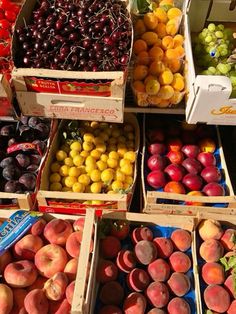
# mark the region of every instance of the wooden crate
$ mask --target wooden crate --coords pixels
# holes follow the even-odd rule
[[[97,248],[95,245],[92,253],[89,252],[90,246],[88,243],[88,239],[87,235],[90,235],[89,239],[91,239],[93,230],[94,230],[94,243],[98,242],[97,241],[97,226],[94,222],[94,215],[92,210],[85,216],[85,222],[82,241],[81,244],[80,255],[78,261],[78,272],[77,270],[75,289],[72,303],[72,307],[71,314],[84,314],[80,309],[83,304],[87,304],[91,298],[91,293],[93,292],[88,289],[84,294],[84,291],[80,292],[81,291],[80,287],[77,282],[83,281],[84,286],[88,285],[88,286],[92,285],[93,276],[93,272],[90,272],[88,280],[86,279],[88,266],[92,268],[90,269],[94,269],[96,259],[94,258],[97,254]],[[49,214],[45,214],[41,217],[47,221],[49,221],[55,218],[73,221],[77,220],[81,216],[71,215]],[[0,222],[2,222],[9,218],[16,210],[3,211],[5,210],[0,210]]]
[[[134,182],[128,194],[105,194],[85,193],[63,192],[59,192],[49,191],[49,186],[50,166],[55,156],[55,153],[58,149],[60,144],[59,141],[59,137],[55,136],[50,148],[48,156],[46,160],[44,169],[42,173],[41,182],[39,190],[37,194],[37,198],[38,202],[39,210],[45,212],[72,213],[84,213],[87,207],[93,206],[96,210],[98,214],[101,214],[102,210],[109,210],[128,211],[133,195],[137,174],[137,159],[135,163],[134,178]],[[125,122],[132,124],[134,128],[135,132],[135,150],[138,158],[138,154],[140,142],[140,134],[139,125],[136,116],[133,114],[125,114],[124,118]],[[82,204],[78,201],[86,201],[89,200],[100,200],[105,202],[101,205],[88,205]],[[59,128],[59,129],[63,127],[63,121]]]
[[[127,221],[136,225],[155,225],[182,228],[187,230],[191,232],[193,241],[191,250],[192,250],[193,275],[194,279],[195,292],[196,300],[195,298],[196,311],[195,313],[200,314],[200,301],[198,297],[199,295],[198,291],[199,287],[199,283],[198,272],[196,267],[197,263],[195,245],[195,236],[194,227],[196,223],[196,218],[188,216],[180,216],[158,215],[152,215],[135,213],[123,212],[111,212],[109,213],[104,213],[101,219],[106,219],[123,220]],[[91,298],[87,304],[83,303],[82,307],[83,311],[78,313],[89,314],[93,314],[96,301],[96,297],[99,286],[96,280],[96,269],[99,257],[99,242],[97,242],[97,251],[95,256],[94,269],[91,269],[93,279],[90,281],[91,285],[86,286],[82,280],[82,279],[76,282],[81,296],[83,290],[85,294],[87,290],[92,291]],[[90,214],[90,219],[94,218],[94,213],[89,209],[86,215]],[[88,236],[87,241],[87,247],[89,247],[89,242],[90,240]],[[99,221],[95,216],[95,224]],[[98,237],[96,241],[99,241]]]
[[[55,118],[105,121],[110,122],[123,122],[125,90],[127,75],[127,71],[88,72],[78,71],[67,71],[46,69],[20,68],[15,67],[12,72],[12,76],[18,102],[22,112],[25,115],[37,116]],[[61,80],[70,83],[78,84],[84,80],[94,81],[105,80],[109,82],[109,96],[97,96],[85,95],[69,93],[62,94],[57,91]],[[30,21],[31,14],[37,1],[35,0],[26,0],[22,7],[16,23],[16,27],[21,26]],[[16,64],[17,57],[17,40],[14,33],[12,47],[13,55],[13,59]],[[33,79],[34,83],[31,87],[36,86],[39,90],[41,87],[41,92],[29,91],[25,79],[29,81]]]
[[[156,213],[180,215],[191,215],[195,216],[199,213],[206,212],[219,213],[217,214],[226,213],[233,215],[236,213],[236,199],[227,168],[220,136],[219,130],[216,126],[216,133],[218,141],[218,145],[221,167],[224,172],[225,182],[228,190],[229,196],[217,196],[213,197],[205,196],[193,196],[181,194],[163,192],[161,191],[146,191],[145,168],[145,162],[146,150],[145,143],[146,143],[145,136],[146,124],[144,121],[143,138],[144,143],[142,153],[142,168],[141,172],[142,180],[142,185],[144,201],[144,213]],[[185,202],[198,202],[207,204],[203,206],[197,205],[186,205]],[[217,206],[213,205],[217,204]]]

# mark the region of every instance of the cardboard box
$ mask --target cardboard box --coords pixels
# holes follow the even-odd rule
[[[117,210],[128,211],[133,196],[137,174],[137,158],[135,162],[134,181],[128,194],[110,194],[102,193],[98,194],[94,193],[86,193],[64,192],[49,191],[49,186],[50,166],[55,157],[55,153],[58,149],[60,145],[60,130],[63,129],[63,120],[59,127],[59,131],[54,138],[49,151],[42,174],[40,186],[37,196],[38,205],[40,211],[46,212],[69,213],[67,214],[76,213],[84,213],[87,207],[93,206],[99,216],[103,210]],[[135,138],[135,150],[138,159],[138,154],[140,142],[140,133],[139,126],[136,115],[127,113],[124,117],[125,122],[129,123],[134,126]],[[99,200],[105,202],[100,205],[86,205],[82,203],[89,200]]]
[[[189,0],[186,9],[186,16],[188,28],[186,28],[185,35],[187,43],[186,46],[186,60],[188,60],[188,67],[187,80],[189,87],[189,93],[186,106],[186,119],[188,123],[196,123],[201,122],[209,124],[222,125],[236,125],[236,121],[235,117],[236,113],[236,98],[230,98],[232,91],[232,87],[230,79],[226,76],[198,75],[195,68],[191,43],[191,32],[200,32],[208,22],[220,23],[225,22],[229,26],[235,28],[235,8],[230,11],[230,5],[232,1],[228,0],[225,1],[221,0],[212,1],[208,0]]]
[[[15,67],[12,72],[13,82],[16,90],[16,94],[21,110],[24,115],[69,119],[94,120],[112,122],[123,122],[125,90],[127,75],[127,71],[101,72],[64,71],[60,70],[25,68],[17,68]],[[16,23],[16,27],[23,25],[30,21],[31,14],[37,1],[26,0],[21,10]],[[17,40],[14,33],[12,46],[13,56],[13,60],[16,61],[17,55]],[[86,84],[84,80],[92,82]],[[100,83],[101,79],[105,83]]]

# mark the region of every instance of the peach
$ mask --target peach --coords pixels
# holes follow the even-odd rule
[[[157,255],[162,258],[168,258],[173,252],[173,245],[172,240],[164,237],[157,237],[153,239],[154,244],[156,245],[157,251]]]
[[[191,234],[186,230],[182,229],[177,229],[173,231],[171,235],[171,239],[174,244],[174,247],[178,250],[184,252],[188,250],[191,246],[192,240]]]
[[[169,303],[167,307],[168,314],[191,314],[191,310],[189,304],[183,298],[175,297]]]
[[[146,227],[138,227],[134,229],[131,235],[132,240],[134,244],[142,240],[146,240],[151,241],[153,240],[153,233],[150,228]]]
[[[14,249],[13,248],[15,256],[19,259],[23,259],[34,260],[34,257],[37,251],[42,247],[43,247],[43,243],[42,239],[38,236],[35,236],[31,234],[27,234],[15,244]]]
[[[191,286],[189,277],[186,275],[182,273],[175,272],[173,273],[172,273],[167,283],[172,293],[179,297],[183,296],[189,291]]]
[[[227,228],[220,239],[220,241],[224,248],[225,249],[228,251],[233,250],[236,248],[235,242],[236,234],[236,230],[232,229],[228,229]]]
[[[67,287],[66,290],[65,294],[66,292],[66,298],[69,304],[71,305],[73,300],[74,291],[75,287],[75,281],[71,282]]]
[[[227,311],[230,305],[230,296],[228,292],[222,286],[216,285],[209,285],[204,291],[204,295],[203,295],[206,306],[211,310],[221,313],[223,313]]]
[[[160,282],[152,282],[148,287],[146,290],[146,294],[149,300],[152,305],[158,308],[162,308],[162,307],[166,306],[169,300],[169,291],[167,287],[164,283]]]
[[[163,259],[159,258],[149,264],[147,269],[149,274],[154,281],[165,281],[169,278],[170,274],[170,267],[168,263]]]
[[[31,291],[35,289],[43,289],[44,285],[47,280],[47,278],[40,276],[38,276],[35,282],[27,288],[27,291]]]
[[[13,295],[14,305],[15,306],[19,309],[23,308],[24,306],[24,300],[26,296],[28,293],[26,289],[17,288],[12,290],[13,291]]]
[[[223,266],[221,264],[214,262],[211,262],[204,264],[202,268],[202,277],[206,284],[210,285],[213,284],[221,284],[224,282],[225,278],[225,274]]]
[[[46,296],[49,300],[52,300],[57,301],[62,299],[66,290],[66,288],[68,284],[68,279],[65,273],[61,272],[58,272],[51,278],[46,281],[44,285],[44,289]]]
[[[99,314],[121,314],[123,313],[119,307],[112,305],[108,305],[104,306],[99,310]]]
[[[135,268],[137,261],[135,255],[132,251],[126,250],[120,250],[118,254],[116,259],[116,263],[119,269],[124,272],[127,273],[128,273],[133,269]]]
[[[54,219],[47,223],[47,224],[44,229],[44,236],[51,244],[55,244],[64,246],[66,244],[67,238],[68,238],[71,233],[72,235],[73,230],[71,225],[68,221],[60,219]]]
[[[148,313],[147,311],[147,314],[166,314],[166,312],[164,310],[156,308],[151,309]]]
[[[236,290],[234,288],[234,284],[233,275],[229,275],[225,281],[224,284],[225,289],[228,291],[231,297],[236,299]]]
[[[169,259],[169,262],[171,267],[173,271],[178,272],[184,273],[188,271],[191,267],[191,261],[188,255],[182,252],[178,251],[174,252],[173,252]]]
[[[43,219],[42,218],[39,220],[31,227],[30,232],[32,235],[37,236],[41,236],[39,235],[43,234],[44,229],[47,222]]]
[[[200,236],[202,239],[203,240],[214,239],[219,240],[221,237],[223,233],[223,231],[220,222],[219,222],[215,220],[211,220],[207,219],[208,220],[202,220],[199,225],[198,227],[198,231]]]
[[[224,249],[222,245],[218,240],[212,239],[207,239],[209,240],[205,240],[201,245],[199,249],[199,253],[202,258],[207,262],[216,262],[222,257],[224,253]]]
[[[116,265],[111,261],[103,259],[100,259],[98,263],[96,275],[97,281],[103,283],[116,280],[118,275],[118,269]]]
[[[191,206],[204,206],[204,203],[203,202],[191,201],[186,201],[185,204]],[[204,196],[204,193],[200,191],[191,191],[187,193],[187,195],[192,196]]]
[[[119,240],[116,237],[112,236],[106,236],[105,238],[100,241],[100,243],[101,253],[104,258],[112,258],[116,257],[118,253],[121,249],[121,244]]]
[[[132,313],[139,314],[144,314],[147,305],[146,298],[141,294],[137,292],[132,292],[134,293],[129,294],[124,301],[123,308],[125,314],[134,314]]]
[[[85,217],[79,217],[78,219],[74,221],[73,226],[74,231],[83,231],[84,227],[85,219]]]
[[[74,258],[78,258],[80,253],[80,248],[82,240],[83,235],[82,231],[78,231],[71,233],[66,242],[66,250],[70,256]],[[93,240],[91,240],[90,245],[90,252],[94,251],[93,250]]]
[[[49,304],[49,313],[52,314],[70,314],[71,312],[71,306],[67,300],[67,299],[62,300],[64,301],[50,301]]]
[[[6,268],[5,267],[4,275],[5,281],[12,287],[18,288],[22,288],[27,287],[33,284],[37,278],[38,274],[37,270],[34,264],[30,261],[26,260],[21,260],[23,261],[19,261],[8,264]]]
[[[64,272],[67,276],[70,282],[74,280],[75,280],[77,272],[78,264],[78,259],[74,258],[70,259],[72,260],[69,260],[64,269]]]
[[[233,300],[230,306],[227,311],[227,314],[235,314],[236,312],[236,300]]]
[[[13,293],[11,289],[11,288],[4,284],[0,284],[0,314],[9,314],[13,307]]]
[[[130,289],[136,292],[140,292],[146,289],[150,282],[150,279],[146,271],[142,269],[136,268],[135,268],[128,274],[127,279],[127,283]]]
[[[31,314],[37,314],[48,313],[49,305],[48,301],[44,293],[41,289],[36,289],[31,291],[30,291],[27,295],[24,300],[24,305],[27,312]]]
[[[58,272],[62,272],[64,270],[65,266],[67,263],[67,254],[65,250],[61,247],[59,245],[53,244],[48,244],[40,249],[36,254],[35,257],[35,265],[39,271],[40,274],[45,277],[49,278],[51,277]]]
[[[157,250],[155,245],[153,242],[146,240],[142,240],[137,243],[134,248],[136,257],[139,262],[145,265],[147,265],[149,264],[156,259],[157,255]]]
[[[101,289],[100,292],[99,297],[103,304],[108,305],[119,305],[122,301],[124,297],[124,291],[123,287],[117,282],[115,281],[111,281],[109,282],[104,284]]]
[[[0,274],[4,272],[5,267],[12,261],[12,257],[10,251],[8,250],[4,252],[3,255],[0,256]]]

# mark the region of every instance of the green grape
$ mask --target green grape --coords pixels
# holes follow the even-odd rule
[[[229,54],[227,49],[222,49],[220,52],[220,56],[225,57],[223,56],[228,56],[228,54]]]
[[[227,64],[219,63],[217,66],[217,70],[219,70],[221,74],[224,74],[225,75],[230,71],[229,68]]]
[[[208,30],[212,32],[214,32],[216,29],[216,27],[214,23],[210,23],[208,26]]]
[[[227,39],[231,39],[232,41],[233,37],[233,30],[229,28],[225,28],[224,33],[225,36],[226,34],[227,38]]]
[[[224,36],[223,32],[221,31],[216,31],[215,34],[216,37],[219,38],[223,38]]]
[[[229,77],[231,82],[231,83],[233,87],[236,87],[236,76],[231,76]]]
[[[212,36],[211,35],[207,35],[205,38],[205,42],[208,43],[210,43],[212,40]]]
[[[218,24],[217,27],[219,30],[223,31],[224,29],[224,25],[222,24]]]
[[[201,75],[211,75],[211,73],[207,70],[205,70],[201,72]]]
[[[216,69],[215,75],[222,75],[222,73],[218,70]]]
[[[207,69],[210,74],[213,75],[216,73],[216,68],[212,66]]]

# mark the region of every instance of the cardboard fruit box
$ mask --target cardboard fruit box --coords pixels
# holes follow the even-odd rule
[[[9,82],[4,74],[0,74],[0,117],[11,117],[15,116],[15,111],[12,104],[13,98],[13,93]]]
[[[234,94],[232,92],[232,85],[229,77],[217,75],[201,75],[197,73],[197,69],[194,62],[191,39],[193,33],[198,33],[210,23],[223,24],[235,31],[236,30],[235,21],[235,5],[234,1],[226,0],[227,1],[217,0],[213,1],[193,0],[188,0],[187,11],[188,28],[186,28],[186,39],[187,43],[186,50],[186,58],[188,61],[188,66],[187,79],[189,86],[189,93],[186,108],[186,116],[188,123],[194,123],[201,122],[209,124],[222,125],[235,125],[236,101]]]
[[[224,156],[219,130],[216,126],[192,126],[197,129],[192,131],[198,133],[193,133],[188,129],[186,130],[182,129],[182,119],[174,117],[166,116],[166,120],[154,121],[151,116],[145,115],[143,134],[144,143],[142,158],[142,185],[144,201],[144,212],[149,213],[158,213],[184,215],[196,215],[201,212],[222,213],[235,214],[235,197]],[[225,196],[215,196],[179,194],[169,191],[164,192],[164,188],[153,189],[147,182],[147,176],[152,171],[148,169],[148,160],[151,155],[148,151],[148,146],[153,141],[147,142],[151,139],[148,139],[147,133],[153,130],[165,130],[165,139],[164,144],[167,150],[168,140],[175,139],[180,140],[181,145],[190,144],[192,143],[186,141],[190,135],[192,140],[198,134],[204,137],[201,138],[211,137],[215,141],[216,147],[214,154],[216,161],[216,166],[220,171],[221,177],[220,185],[225,189]],[[180,135],[173,135],[171,137],[169,132],[176,132],[177,128]],[[167,151],[162,155],[164,158],[168,158]],[[170,181],[175,179],[168,178],[165,184]],[[202,181],[202,186],[201,191],[206,182]],[[185,169],[183,176],[188,173]],[[188,190],[185,186],[185,194]],[[152,143],[160,142],[157,140]],[[182,155],[184,159],[188,158]],[[180,161],[180,167],[183,161]],[[198,143],[200,138],[195,142]],[[201,171],[200,169],[199,176]]]
[[[93,244],[93,249],[88,252],[87,251],[87,234],[92,235],[93,241],[94,244],[96,243],[97,231],[97,225],[93,223],[92,214],[91,212],[86,216],[71,216],[55,214],[42,214],[38,212],[27,212],[22,210],[18,211],[12,210],[8,211],[0,210],[0,235],[1,240],[0,251],[0,258],[5,251],[9,251],[13,245],[15,243],[24,236],[31,227],[41,219],[43,219],[47,223],[55,219],[64,220],[71,223],[71,226],[77,219],[84,218],[84,225],[76,226],[81,228],[73,233],[83,231],[83,234],[80,246],[80,253],[78,259],[77,271],[75,279],[74,293],[72,299],[71,310],[68,309],[68,302],[66,307],[64,307],[65,314],[73,313],[74,314],[82,314],[83,312],[79,310],[82,308],[82,304],[87,304],[91,297],[92,291],[87,290],[86,293],[78,291],[80,287],[77,282],[81,282],[81,276],[84,280],[83,282],[85,286],[92,285],[92,273],[88,270],[94,268],[95,259],[97,247]],[[55,289],[54,293],[57,293],[60,289],[55,282]],[[74,276],[71,272],[71,277],[68,281],[68,284],[74,280]],[[8,225],[1,225],[1,224],[8,221]],[[48,302],[55,303],[55,301],[51,301],[48,298]],[[39,289],[43,288],[43,282],[39,288]],[[14,300],[14,307],[18,304]],[[59,300],[62,302],[66,296]],[[52,291],[53,289],[53,283],[51,283]],[[40,230],[37,226],[38,232]],[[53,307],[53,304],[49,305]],[[4,265],[4,260],[2,266]],[[89,244],[88,248],[90,248]]]
[[[51,172],[50,167],[55,158],[55,155],[61,144],[61,135],[66,121],[61,122],[57,133],[54,138],[50,147],[48,155],[45,162],[45,166],[42,173],[40,186],[37,195],[38,206],[40,211],[45,212],[52,212],[73,214],[74,213],[84,213],[88,207],[93,207],[98,215],[104,210],[112,210],[125,211],[129,210],[135,187],[137,174],[137,161],[140,142],[140,133],[138,121],[135,115],[127,113],[124,117],[124,123],[132,124],[134,131],[135,137],[134,141],[135,145],[134,150],[136,154],[136,159],[134,166],[133,182],[130,188],[126,192],[114,194],[98,193],[84,193],[56,191],[49,191],[49,179]],[[84,204],[85,201],[98,201],[103,204],[98,205]]]
[[[88,72],[30,68],[20,68],[15,67],[12,72],[13,81],[15,88],[17,97],[22,113],[25,115],[67,119],[93,120],[113,122],[123,122],[124,104],[125,90],[127,75],[127,71],[110,71],[104,72],[100,71],[96,72],[88,71]],[[32,13],[37,1],[26,0],[21,10],[16,23],[16,27],[21,26],[30,21]],[[18,51],[16,35],[14,32],[12,50],[14,63],[16,64]]]
[[[104,213],[100,220],[95,219],[99,233],[101,237],[97,236],[97,249],[94,266],[92,273],[93,279],[90,286],[82,285],[82,280],[78,285],[83,289],[89,289],[92,293],[88,304],[83,304],[83,314],[89,314],[98,313],[104,304],[99,298],[99,295],[104,301],[105,295],[105,285],[113,284],[114,288],[109,290],[110,292],[109,296],[107,290],[107,297],[111,297],[115,300],[122,290],[124,294],[121,302],[115,301],[112,303],[122,310],[127,306],[127,310],[133,313],[137,312],[136,303],[131,297],[130,305],[126,298],[128,294],[139,290],[139,300],[137,304],[143,309],[143,297],[148,285],[139,289],[135,290],[135,283],[131,279],[134,268],[138,269],[143,272],[146,266],[137,261],[136,267],[132,262],[137,258],[131,254],[134,246],[131,237],[135,236],[135,232],[143,227],[148,227],[152,232],[154,237],[169,238],[174,230],[181,228],[187,230],[192,239],[192,245],[185,253],[189,256],[192,266],[186,274],[190,280],[191,284],[191,288],[182,298],[187,301],[191,309],[191,314],[200,313],[200,308],[198,296],[199,283],[198,274],[196,267],[197,264],[195,250],[195,239],[194,226],[195,222],[193,217],[181,216],[176,217],[167,215],[153,215],[130,213],[116,213]],[[111,263],[111,269],[115,272],[114,268],[118,268],[118,277],[114,275],[113,279],[110,283],[104,279],[103,283],[99,282],[104,274],[101,267],[99,272],[97,268],[101,266],[103,260]],[[102,232],[106,230],[109,238],[115,238],[117,245],[120,240],[121,249],[114,258],[106,256],[104,252],[113,254],[118,246],[112,246],[108,252],[103,245],[106,238]],[[127,265],[122,260],[122,252],[126,251],[127,249],[131,255]],[[154,307],[147,298],[145,312]],[[109,223],[113,226],[111,230],[115,230],[116,233],[109,233]],[[158,257],[157,261],[168,261],[168,259],[163,260]],[[149,284],[154,284],[151,278]],[[170,295],[171,300],[174,295]],[[89,244],[89,235],[87,240]],[[156,281],[154,282],[160,284],[160,282]],[[128,269],[128,263],[130,268]]]

